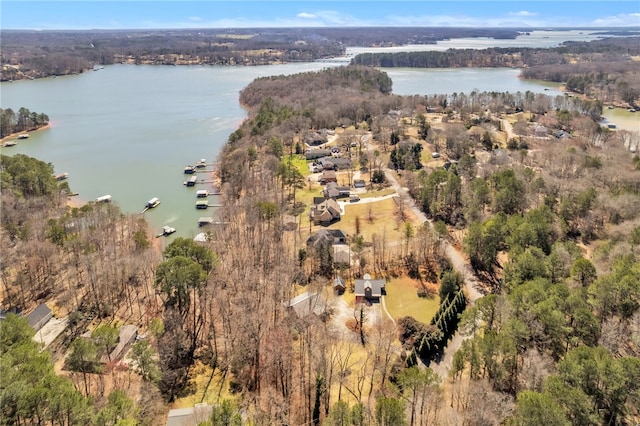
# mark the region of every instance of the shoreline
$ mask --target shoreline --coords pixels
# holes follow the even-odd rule
[[[29,130],[13,133],[2,138],[0,138],[0,144],[5,142],[6,141],[17,139],[20,134],[30,133],[33,132],[37,132],[41,130],[47,129],[51,127],[51,123],[49,123],[44,126],[43,126]]]

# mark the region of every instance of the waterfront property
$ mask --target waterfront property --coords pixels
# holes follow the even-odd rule
[[[208,190],[197,190],[196,195],[197,198],[205,198],[209,196],[209,194]]]
[[[206,209],[209,207],[209,203],[208,200],[198,200],[195,205],[197,209]]]

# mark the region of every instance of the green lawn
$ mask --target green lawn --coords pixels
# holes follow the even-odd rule
[[[404,316],[412,316],[417,320],[424,323],[429,323],[439,306],[439,298],[436,294],[432,299],[426,298],[421,298],[417,296],[418,285],[417,281],[407,277],[402,277],[392,280],[386,284],[386,292],[385,301],[387,309],[391,315],[396,320]]]

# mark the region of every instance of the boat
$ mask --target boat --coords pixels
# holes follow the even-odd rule
[[[20,139],[25,139],[29,138],[29,134],[25,134],[27,133],[23,134],[19,134],[17,138]]]
[[[192,174],[196,172],[196,168],[194,166],[188,165],[189,166],[185,166],[184,170],[184,174]]]
[[[198,168],[202,168],[206,167],[206,159],[200,159],[200,160],[196,162],[195,167]]]
[[[198,226],[203,226],[207,225],[212,224],[214,220],[213,217],[200,217],[198,220]]]
[[[64,180],[68,178],[69,177],[69,173],[65,172],[54,176],[56,180]]]
[[[196,208],[199,209],[206,209],[209,207],[209,203],[208,200],[201,200],[196,202]]]
[[[112,196],[110,195],[102,195],[104,196],[97,197],[95,201],[97,202],[95,203],[103,203],[110,202],[112,198]]]
[[[207,198],[209,194],[208,190],[197,190],[196,195],[197,198]]]
[[[8,141],[3,144],[3,147],[11,147],[17,145],[17,142],[12,140],[13,141]]]
[[[160,203],[160,201],[158,198],[154,197],[147,202],[146,205],[147,208],[153,208],[157,207]]]
[[[190,187],[195,186],[195,185],[197,182],[197,178],[196,176],[192,176],[189,180],[184,183],[186,186]]]
[[[161,233],[156,235],[156,237],[168,236],[176,232],[176,229],[172,227],[164,225]]]

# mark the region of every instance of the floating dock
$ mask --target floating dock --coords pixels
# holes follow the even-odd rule
[[[196,176],[192,176],[189,180],[184,183],[187,187],[191,187],[196,185],[195,184],[199,181],[198,180]]]
[[[147,202],[145,208],[140,212],[142,213],[144,213],[148,210],[156,207],[160,204],[160,200],[158,198],[154,197]]]
[[[95,201],[97,202],[95,203],[104,203],[109,202],[112,200],[112,196],[110,195],[102,195],[104,196],[97,197]]]
[[[209,207],[209,203],[208,200],[200,200],[196,202],[195,207],[198,209],[206,209]]]
[[[159,237],[166,236],[170,235],[176,232],[176,229],[172,227],[168,226],[164,226],[162,232],[156,235],[157,239]]]

